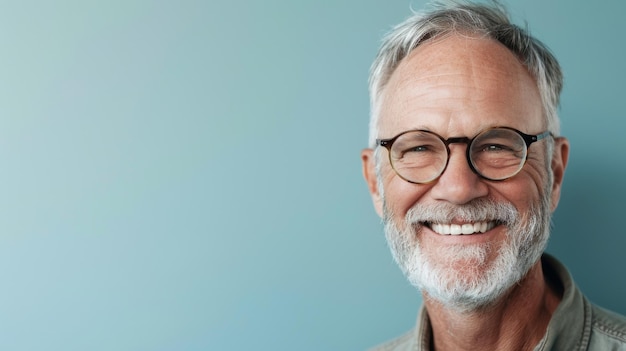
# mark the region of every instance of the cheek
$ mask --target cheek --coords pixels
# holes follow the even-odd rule
[[[529,162],[521,172],[511,179],[500,182],[489,182],[489,196],[495,200],[510,202],[522,213],[526,212],[540,201],[543,193],[543,189],[548,179],[547,173],[540,166],[540,162]],[[384,193],[383,201],[387,211],[391,212],[396,223],[403,223],[408,210],[418,202],[428,201],[428,192],[434,183],[428,184],[412,184],[398,177],[393,169],[385,164],[381,170]]]
[[[521,212],[525,212],[540,201],[544,191],[543,188],[547,181],[547,174],[539,172],[535,169],[523,171],[513,178],[496,185],[492,188],[497,195],[499,197],[511,203]]]
[[[519,185],[507,187],[503,189],[500,189],[499,193],[505,201],[509,202],[514,205],[517,210],[521,213],[528,211],[539,199],[540,195],[536,187],[532,185],[528,184],[519,184]]]
[[[429,187],[428,185],[423,185],[410,183],[398,177],[392,169],[384,169],[382,172],[382,178],[384,193],[383,201],[387,211],[391,211],[396,222],[403,221],[408,210],[423,197]]]

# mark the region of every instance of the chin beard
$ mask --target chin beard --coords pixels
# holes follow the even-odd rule
[[[485,199],[477,199],[467,204],[459,206],[445,203],[433,205],[416,205],[408,211],[402,226],[394,223],[393,216],[385,205],[383,219],[386,237],[394,258],[404,273],[410,283],[422,291],[426,297],[433,299],[452,309],[462,312],[476,311],[487,307],[496,301],[514,284],[520,281],[540,258],[547,245],[550,227],[550,215],[549,198],[543,195],[540,203],[532,207],[527,213],[520,215],[511,203],[498,203]],[[455,218],[460,218],[472,222],[494,220],[507,228],[507,239],[498,247],[493,243],[469,245],[452,245],[439,248],[424,248],[419,239],[419,231],[428,223],[450,223]]]

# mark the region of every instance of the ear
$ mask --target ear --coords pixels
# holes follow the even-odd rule
[[[569,141],[563,137],[556,137],[551,164],[551,169],[554,178],[551,196],[551,209],[553,213],[556,210],[560,197],[564,174],[568,160],[569,152]]]
[[[376,171],[376,162],[373,149],[364,149],[361,153],[363,175],[367,184],[370,193],[372,198],[373,204],[378,215],[382,218],[383,209],[382,202],[383,204],[382,198],[380,192],[378,188],[378,181]]]

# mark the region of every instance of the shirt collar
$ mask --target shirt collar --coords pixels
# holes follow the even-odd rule
[[[575,284],[567,269],[555,258],[545,253],[542,257],[542,265],[546,279],[550,280],[551,284],[563,286],[563,296],[549,323],[545,334],[534,350],[539,351],[556,349],[563,350],[586,350],[591,332],[591,307]],[[432,329],[426,309],[423,304],[420,310],[415,328],[413,332],[415,337],[410,340],[407,350],[426,351],[431,349],[432,339]]]

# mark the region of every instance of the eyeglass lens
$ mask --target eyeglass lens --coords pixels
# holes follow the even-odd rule
[[[436,134],[423,131],[412,131],[399,136],[394,142],[391,149],[390,158],[393,167],[402,178],[415,183],[424,183],[429,182],[439,177],[447,166],[449,151],[445,142]],[[527,147],[524,138],[513,130],[502,128],[498,128],[485,131],[474,138],[469,145],[468,156],[470,164],[476,172],[487,179],[500,180],[508,178],[516,174],[523,166],[526,159]]]

